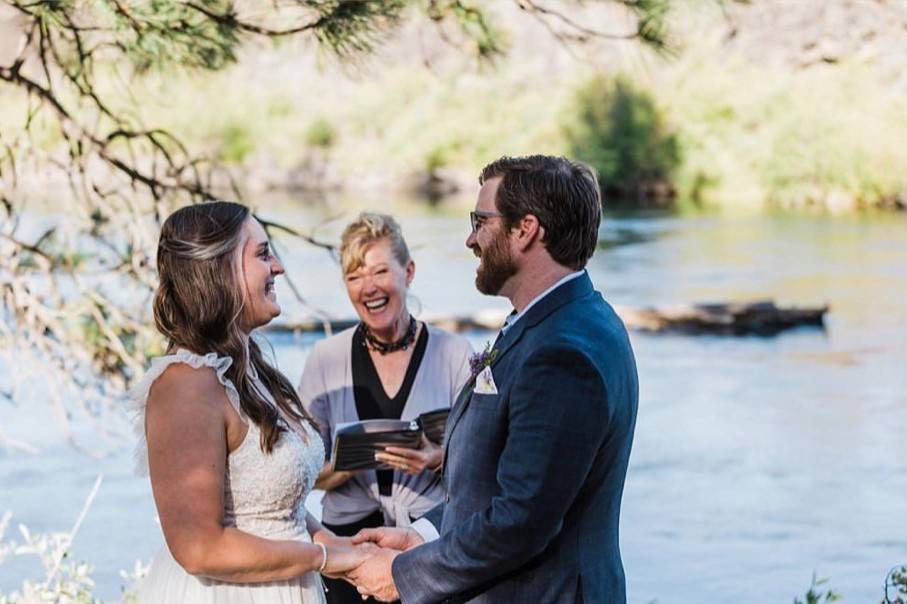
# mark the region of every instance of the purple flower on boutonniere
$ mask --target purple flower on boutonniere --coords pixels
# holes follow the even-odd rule
[[[498,353],[498,349],[492,349],[491,343],[487,342],[484,351],[475,353],[469,359],[471,374],[471,380],[474,381],[479,374],[493,363]]]

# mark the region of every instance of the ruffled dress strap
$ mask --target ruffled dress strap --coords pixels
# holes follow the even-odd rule
[[[200,355],[184,349],[178,349],[172,354],[153,358],[147,371],[141,380],[131,389],[129,397],[129,409],[133,417],[133,427],[137,440],[134,456],[136,474],[148,475],[148,463],[147,442],[145,434],[145,412],[148,394],[154,382],[172,365],[178,363],[186,364],[196,369],[204,367],[209,367],[215,370],[218,380],[224,387],[229,401],[241,418],[245,419],[240,403],[239,393],[232,382],[225,374],[232,364],[232,358],[211,353]]]

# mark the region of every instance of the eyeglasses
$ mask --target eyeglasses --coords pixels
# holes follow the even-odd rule
[[[471,211],[469,215],[472,232],[477,232],[482,226],[487,218],[502,217],[503,213],[491,212]]]

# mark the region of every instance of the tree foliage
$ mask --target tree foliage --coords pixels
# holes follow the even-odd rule
[[[624,196],[637,197],[645,195],[660,183],[668,183],[680,160],[679,145],[676,136],[669,131],[653,100],[646,92],[639,90],[625,77],[612,78],[596,76],[577,92],[574,110],[564,128],[571,154],[586,161],[598,170],[602,190]]]
[[[905,604],[907,601],[907,566],[899,566],[891,569],[886,577],[884,586],[885,592],[882,604]]]
[[[29,375],[39,376],[63,418],[80,409],[90,418],[121,398],[125,388],[142,371],[147,355],[160,351],[161,343],[149,327],[148,302],[156,282],[152,258],[160,222],[174,206],[224,197],[242,200],[242,190],[217,162],[189,148],[175,134],[139,120],[135,109],[141,102],[132,84],[148,74],[166,74],[168,70],[215,71],[237,61],[241,46],[251,40],[274,40],[304,35],[343,59],[369,52],[406,19],[425,19],[443,38],[486,61],[506,51],[506,34],[479,0],[274,0],[268,3],[235,0],[0,0],[0,18],[10,14],[19,40],[11,58],[0,57],[0,98],[19,122],[0,121],[0,366],[18,379],[0,385],[0,395],[13,402],[30,395],[19,389]],[[660,49],[665,46],[664,15],[666,0],[599,0],[623,8],[637,26],[626,32],[599,31],[535,0],[512,0],[529,15],[547,24],[552,34],[575,44],[594,37],[639,40]],[[31,209],[51,199],[53,210],[66,218],[36,230],[26,217]],[[315,239],[279,225],[266,224],[320,245]],[[230,160],[244,157],[240,139]]]

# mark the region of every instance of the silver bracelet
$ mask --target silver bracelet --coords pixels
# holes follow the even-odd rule
[[[320,542],[314,543],[321,548],[323,557],[322,562],[318,570],[319,573],[322,573],[326,569],[328,555],[326,546]]]

